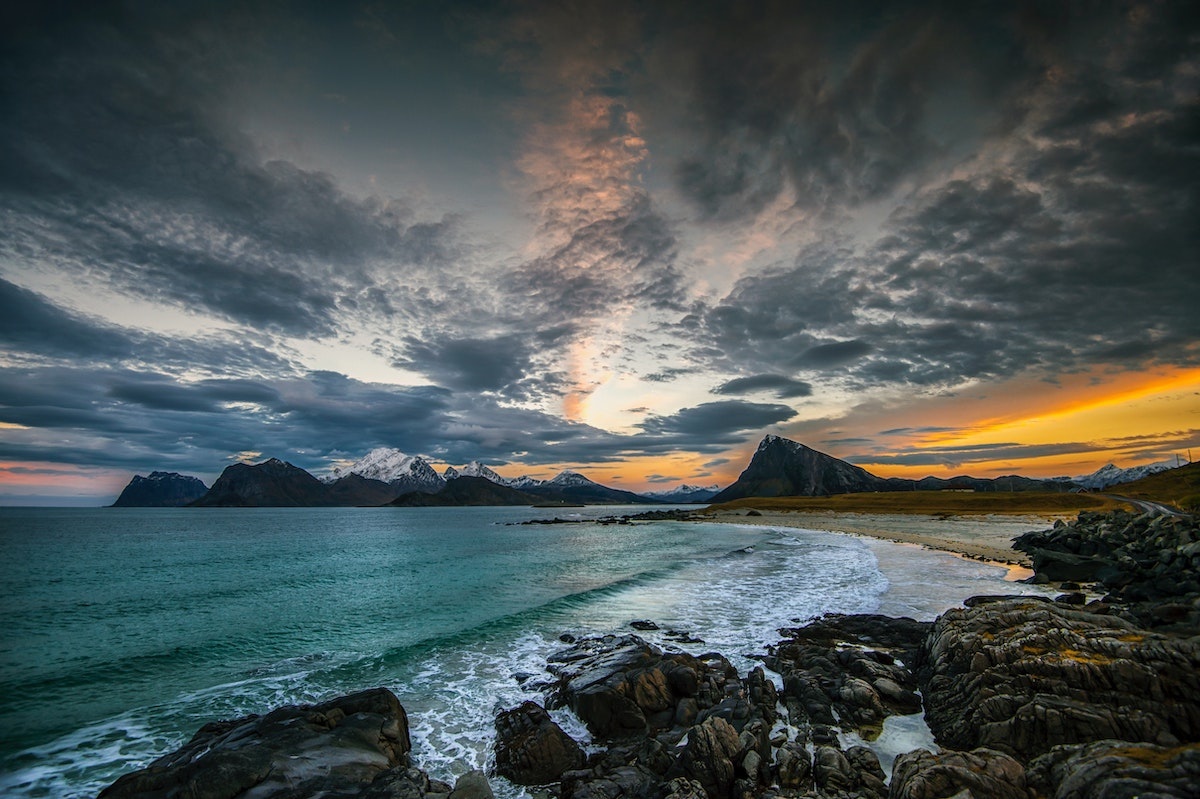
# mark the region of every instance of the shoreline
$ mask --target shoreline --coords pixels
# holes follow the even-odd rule
[[[1023,533],[1050,528],[1057,519],[1070,519],[1066,516],[1007,515],[960,516],[789,511],[756,511],[757,515],[751,515],[748,509],[704,513],[696,519],[703,522],[818,530],[872,538],[947,552],[969,559],[985,561],[1008,568],[1031,569],[1032,561],[1028,555],[1011,548],[1012,541]]]

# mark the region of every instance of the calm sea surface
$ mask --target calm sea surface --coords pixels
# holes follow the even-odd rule
[[[0,796],[90,797],[117,776],[179,746],[203,723],[380,685],[393,689],[409,712],[417,763],[444,780],[488,762],[494,710],[530,698],[513,675],[543,672],[545,656],[561,646],[559,634],[627,631],[630,620],[645,619],[704,638],[692,651],[721,650],[744,670],[784,624],[829,612],[880,612],[928,619],[970,595],[1025,587],[1002,583],[1004,570],[910,547],[822,532],[697,524],[509,526],[503,523],[566,514],[588,519],[633,509],[589,508],[571,511],[522,508],[344,509],[0,509]],[[565,715],[562,722],[581,738],[584,732]],[[646,633],[650,641],[669,646],[659,633]],[[516,795],[511,786],[497,785],[500,795]]]

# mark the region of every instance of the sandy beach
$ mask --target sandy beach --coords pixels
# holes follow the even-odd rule
[[[846,533],[917,545],[1007,565],[1027,568],[1032,564],[1027,554],[1011,549],[1012,540],[1027,531],[1049,529],[1059,517],[992,515],[953,516],[949,517],[913,514],[860,514],[856,513],[759,511],[753,516],[747,508],[728,511],[717,511],[710,514],[711,520],[718,522],[811,529]]]

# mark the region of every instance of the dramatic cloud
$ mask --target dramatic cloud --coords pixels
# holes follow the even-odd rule
[[[679,161],[680,186],[708,216],[743,217],[759,213],[781,193],[788,193],[797,205],[826,214],[884,197],[937,161],[1017,123],[1024,108],[1019,100],[1046,66],[1042,41],[1031,41],[1022,10],[1015,6],[1006,12],[967,4],[891,5],[868,1],[835,7],[770,2],[729,5],[682,23],[675,44],[690,75],[699,136],[696,153]],[[1058,40],[1058,20],[1043,19],[1038,36]]]
[[[705,437],[729,441],[732,434],[760,429],[793,418],[797,413],[789,406],[778,404],[768,404],[729,400],[707,403],[683,409],[669,416],[651,416],[641,423],[640,427],[651,435],[671,435]]]
[[[129,335],[111,326],[82,318],[57,306],[35,293],[0,278],[0,340],[9,349],[31,354],[54,357],[109,358],[127,358],[134,352],[135,344]]]
[[[733,394],[744,394],[759,391],[773,391],[781,398],[794,398],[810,396],[812,392],[811,384],[782,375],[772,374],[763,374],[746,377],[732,379],[712,389],[712,393],[724,395]]]
[[[193,29],[146,29],[144,20],[119,21],[98,17],[37,28],[16,46],[18,67],[3,71],[5,96],[23,112],[4,114],[0,129],[0,204],[6,219],[0,250],[11,263],[40,268],[52,263],[70,278],[94,280],[154,300],[203,309],[225,319],[302,336],[326,335],[339,327],[339,314],[370,292],[381,266],[408,268],[445,266],[459,254],[451,219],[421,223],[402,202],[374,197],[359,199],[343,193],[332,176],[279,161],[260,162],[252,142],[229,129],[220,112],[222,86],[247,67],[251,42],[201,22]]]
[[[766,430],[824,443],[874,463],[904,466],[1094,460],[1111,451],[1149,456],[1193,440],[1191,419],[1171,418],[1123,443],[1118,431],[1071,432],[1052,445],[1007,432],[980,449],[954,445],[1003,415],[1020,387],[1024,414],[1069,406],[1070,394],[1171,382],[1200,365],[1196,118],[1200,109],[1199,12],[1187,3],[1137,2],[1069,11],[1052,5],[857,2],[821,5],[765,1],[692,4],[554,3],[308,6],[114,3],[21,8],[6,18],[0,82],[0,454],[27,469],[162,468],[209,473],[240,453],[277,455],[314,469],[383,445],[457,462],[478,458],[517,469],[605,463],[630,486],[641,478],[618,467],[634,458],[659,477],[713,468],[726,478]],[[955,414],[919,413],[918,404],[953,394]],[[1023,402],[1045,386],[1044,403]]]

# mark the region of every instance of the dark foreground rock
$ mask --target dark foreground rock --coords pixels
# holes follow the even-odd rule
[[[525,702],[518,707],[500,714],[495,721],[497,732],[495,751],[497,773],[518,784],[530,786],[547,784],[559,781],[564,772],[580,768],[585,760],[581,747],[562,730],[542,707],[532,702]]]
[[[410,742],[407,715],[394,694],[380,687],[316,705],[283,707],[264,715],[204,725],[186,745],[141,770],[125,775],[99,794],[102,799],[348,799],[492,799],[491,791],[482,773],[465,774],[454,787],[431,779],[409,763]]]
[[[890,799],[941,799],[965,795],[984,799],[1029,799],[1025,768],[1010,756],[988,749],[978,749],[971,752],[943,751],[936,754],[923,750],[917,750],[898,756],[894,765],[890,790]]]
[[[1027,596],[995,599],[945,613],[935,624],[926,642],[921,674],[928,723],[943,746],[963,751],[988,746],[1026,762],[1058,746],[1110,739],[1175,746],[1200,739],[1200,639],[1169,636],[1140,629],[1129,621]]]
[[[897,619],[875,615],[852,615],[830,614],[803,627],[781,631],[789,638],[774,647],[765,662],[768,667],[782,675],[784,684],[784,701],[791,723],[802,728],[812,725],[839,725],[872,738],[878,734],[885,717],[895,714],[913,714],[921,711],[917,679],[906,664],[916,661],[924,635],[931,625],[905,618]]]
[[[1144,744],[1139,745],[1115,741],[1098,741],[1091,744],[1059,747],[1034,761],[1028,772],[1030,785],[1037,794],[1052,799],[1133,799],[1137,797],[1154,797],[1158,799],[1193,799],[1200,794],[1200,744],[1193,743],[1171,748]]]

